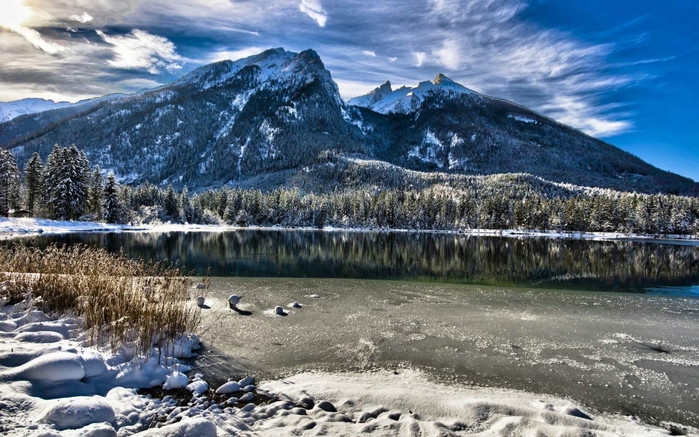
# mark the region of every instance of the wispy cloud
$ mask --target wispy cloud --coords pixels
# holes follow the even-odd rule
[[[253,55],[258,54],[267,49],[269,47],[263,47],[253,46],[241,49],[235,50],[223,50],[215,52],[206,59],[205,63],[209,63],[224,60],[237,60],[248,57]]]
[[[25,38],[30,43],[35,47],[49,54],[54,55],[59,53],[65,51],[65,47],[52,42],[46,41],[38,31],[24,26],[13,26],[7,28],[10,30]]]
[[[93,17],[86,12],[82,12],[84,13],[80,15],[76,14],[70,16],[69,19],[73,21],[79,22],[84,24],[93,21]]]
[[[130,33],[125,35],[111,36],[99,30],[95,31],[107,43],[113,45],[114,57],[106,62],[116,68],[131,70],[143,69],[152,74],[159,74],[162,68],[169,70],[176,70],[182,68],[179,62],[183,59],[176,51],[175,45],[166,38],[137,29],[133,29]]]
[[[453,39],[445,41],[442,47],[434,51],[434,56],[437,63],[452,71],[460,69],[461,51],[457,41]]]
[[[425,52],[415,52],[413,53],[415,60],[415,66],[420,67],[424,65],[427,55]]]
[[[299,7],[300,10],[311,18],[317,23],[319,27],[325,27],[327,20],[327,15],[321,4],[320,0],[301,0]]]
[[[609,135],[632,129],[634,114],[623,108],[606,107],[608,94],[648,79],[641,70],[668,59],[663,54],[640,58],[614,56],[616,52],[638,41],[623,42],[628,25],[616,31],[612,45],[577,40],[570,34],[529,22],[525,13],[531,2],[524,0],[425,0],[420,2],[345,0],[339,3],[320,0],[271,0],[263,3],[250,0],[191,0],[183,3],[166,0],[31,0],[33,15],[12,38],[0,37],[0,74],[17,71],[10,79],[0,80],[0,98],[14,93],[23,77],[41,78],[34,87],[75,95],[77,82],[65,82],[63,71],[81,72],[81,81],[93,85],[95,92],[131,90],[125,83],[136,75],[146,81],[159,72],[158,81],[174,80],[177,75],[206,62],[246,57],[272,47],[282,46],[293,51],[315,48],[339,84],[343,97],[364,93],[388,79],[395,83],[415,83],[443,72],[469,88],[522,104],[594,135]],[[20,42],[26,47],[28,41],[40,50],[21,51]],[[0,16],[0,25],[8,29],[5,13]],[[24,7],[22,0],[0,0]],[[14,61],[19,55],[23,61],[21,67]],[[48,63],[46,53],[54,55]],[[593,41],[610,41],[602,37]]]

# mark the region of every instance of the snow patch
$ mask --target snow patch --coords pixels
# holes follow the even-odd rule
[[[527,117],[515,114],[509,114],[508,117],[509,118],[513,119],[520,122],[532,124],[538,124],[538,121]]]

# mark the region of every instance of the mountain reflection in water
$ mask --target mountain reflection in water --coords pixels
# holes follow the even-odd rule
[[[51,243],[68,244],[80,243],[101,246],[112,252],[122,251],[130,257],[178,262],[201,276],[210,267],[211,276],[348,278],[433,281],[461,283],[634,292],[642,292],[651,287],[679,287],[679,293],[699,283],[699,246],[683,244],[657,244],[639,241],[598,241],[563,239],[486,237],[435,233],[326,231],[271,230],[237,230],[221,232],[153,232],[93,233],[41,236],[23,241],[42,247]]]

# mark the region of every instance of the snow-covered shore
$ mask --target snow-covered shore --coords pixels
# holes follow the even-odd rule
[[[169,223],[153,225],[129,225],[109,224],[97,222],[61,221],[33,218],[0,218],[0,240],[7,240],[20,237],[29,237],[38,235],[95,232],[218,232],[245,229],[286,229],[319,231],[317,228],[300,228],[258,227],[252,226],[243,228],[234,226],[224,225],[176,224]],[[660,236],[622,233],[618,232],[576,232],[476,229],[453,231],[398,229],[340,228],[324,227],[322,231],[363,232],[401,232],[438,233],[480,236],[493,236],[513,238],[557,238],[602,241],[617,240],[632,240],[660,242],[682,242],[688,244],[699,244],[699,239],[692,236],[680,235],[664,235]]]
[[[432,382],[421,372],[408,369],[362,373],[303,373],[281,380],[264,382],[257,388],[250,377],[218,387],[209,389],[205,375],[183,375],[190,369],[175,357],[158,357],[157,350],[149,357],[131,357],[123,352],[113,354],[81,345],[80,319],[65,316],[54,321],[41,312],[19,305],[3,307],[0,313],[0,433],[9,436],[78,437],[129,436],[204,436],[355,435],[362,434],[383,436],[406,435],[580,435],[649,437],[667,435],[670,429],[645,425],[635,418],[592,413],[569,400],[509,390],[444,385]],[[186,389],[184,399],[167,396],[161,400],[137,394],[136,388],[164,385],[165,389]],[[190,336],[179,343],[178,356],[182,358],[193,354],[198,344],[196,337]],[[256,393],[272,400],[255,404]],[[697,431],[680,428],[692,435]]]

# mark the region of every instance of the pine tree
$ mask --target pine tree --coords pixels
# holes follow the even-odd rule
[[[24,174],[26,186],[26,207],[34,216],[39,209],[41,201],[42,184],[44,168],[41,158],[37,152],[35,152],[26,164],[24,168]]]
[[[7,216],[10,209],[18,208],[19,198],[20,176],[20,172],[12,152],[5,149],[0,149],[0,215]]]
[[[110,171],[107,177],[107,181],[103,191],[103,202],[104,220],[108,223],[120,223],[123,221],[124,213],[123,205],[119,197],[119,185],[113,172]]]
[[[168,185],[165,195],[164,202],[164,207],[165,213],[170,219],[174,219],[179,218],[179,210],[180,210],[178,198],[176,193],[172,186],[173,185]]]
[[[43,190],[44,202],[48,209],[49,215],[53,218],[62,220],[79,218],[83,214],[87,202],[88,194],[89,162],[83,152],[78,150],[74,145],[69,148],[65,148],[55,145],[47,160],[44,171]]]
[[[89,212],[95,215],[98,220],[102,219],[103,215],[104,193],[105,188],[101,170],[97,164],[92,173],[89,186],[87,208]]]
[[[180,212],[179,216],[182,223],[194,223],[194,209],[189,196],[187,187],[185,186],[182,191],[180,199]]]

